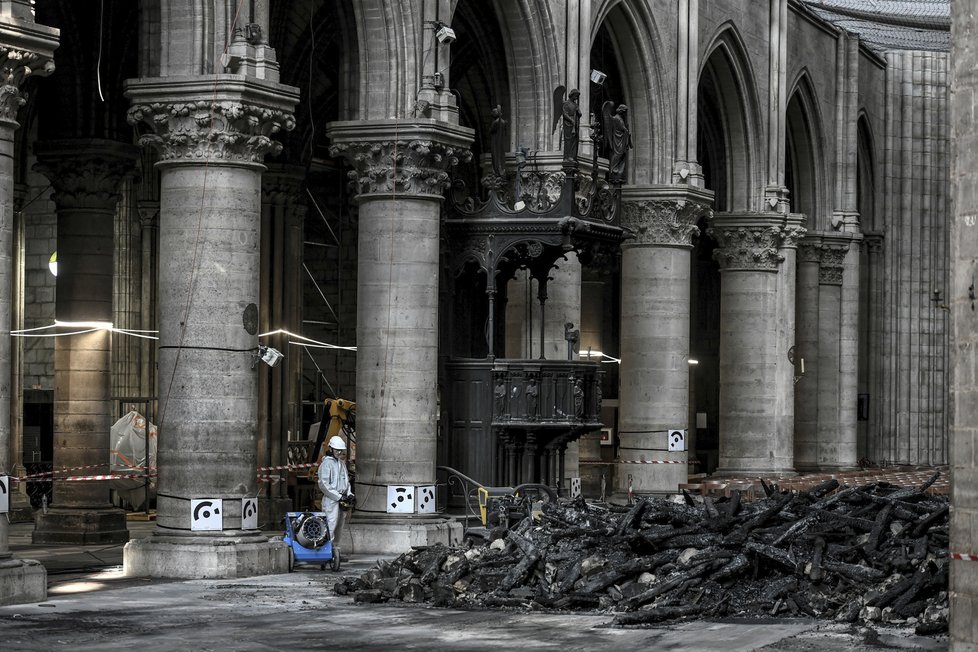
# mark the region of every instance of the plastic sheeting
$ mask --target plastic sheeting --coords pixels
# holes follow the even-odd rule
[[[155,497],[156,481],[157,427],[136,411],[131,411],[116,422],[111,428],[111,440],[114,446],[110,451],[110,473],[115,474],[137,474],[141,477],[112,479],[111,485],[121,497],[136,508],[143,507],[143,503]]]

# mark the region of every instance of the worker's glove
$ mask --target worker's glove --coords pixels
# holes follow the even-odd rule
[[[350,493],[343,497],[339,502],[340,507],[345,510],[352,509],[355,505],[356,499],[354,494]]]

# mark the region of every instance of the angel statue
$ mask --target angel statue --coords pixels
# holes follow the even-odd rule
[[[619,185],[625,182],[628,149],[633,147],[631,136],[627,122],[628,107],[622,103],[614,110],[614,102],[606,101],[602,106],[605,146],[608,153],[609,163],[608,181],[613,184]]]
[[[573,88],[564,100],[565,87],[561,85],[555,88],[553,93],[554,107],[554,114],[552,132],[556,131],[558,124],[562,122],[563,156],[563,162],[576,162],[578,152],[580,119],[582,115],[579,106],[580,91]]]

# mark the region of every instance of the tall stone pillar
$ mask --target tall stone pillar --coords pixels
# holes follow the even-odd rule
[[[777,410],[778,420],[778,428],[776,436],[779,441],[787,441],[794,452],[794,438],[795,381],[800,370],[800,362],[796,357],[796,315],[798,264],[798,246],[806,231],[804,227],[805,215],[796,213],[790,213],[785,216],[781,234],[781,244],[779,250],[782,260],[778,277],[778,311],[777,328],[778,348],[776,355],[778,373],[776,390],[778,398]]]
[[[635,493],[674,492],[688,477],[688,453],[684,451],[668,452],[668,430],[688,428],[689,409],[690,258],[692,237],[698,233],[696,223],[712,199],[709,193],[693,189],[647,188],[625,187],[623,191],[623,225],[636,235],[622,245],[619,405],[619,462],[615,474],[614,489],[616,493],[627,493],[631,474],[631,487]]]
[[[138,149],[128,144],[102,140],[43,141],[35,144],[36,168],[51,180],[58,219],[57,230],[58,271],[55,310],[60,333],[76,333],[55,338],[54,441],[54,465],[56,469],[107,469],[114,412],[111,395],[111,326],[113,319],[114,223],[123,179],[134,172]],[[54,482],[52,508],[36,515],[33,543],[116,544],[128,540],[125,512],[110,505],[110,488],[105,482]]]
[[[465,154],[473,136],[471,130],[447,122],[428,120],[406,122],[388,120],[332,123],[327,127],[334,155],[342,155],[353,168],[359,209],[357,316],[357,480],[359,509],[347,530],[357,550],[403,550],[413,544],[448,542],[452,530],[448,522],[417,511],[411,500],[388,501],[388,492],[403,488],[402,496],[418,494],[417,487],[434,485],[436,457],[439,243],[441,196],[448,183],[447,171]]]
[[[259,376],[259,396],[264,397],[259,409],[259,437],[258,456],[260,466],[279,466],[287,464],[288,438],[290,430],[295,427],[300,395],[299,381],[303,364],[303,348],[289,345],[289,333],[302,334],[301,314],[302,296],[301,270],[303,243],[303,224],[306,208],[304,189],[305,169],[298,166],[270,165],[262,179],[262,238],[260,331],[275,333],[260,340],[262,344],[276,348],[285,356],[275,367],[263,369]],[[272,472],[267,480],[261,481],[265,486],[264,496],[269,498],[260,505],[261,521],[275,529],[291,506],[285,484],[277,480],[278,472]]]
[[[818,331],[817,438],[817,467],[823,470],[850,469],[856,466],[855,413],[855,381],[843,388],[842,328],[843,320],[843,277],[852,235],[848,233],[823,233],[820,251],[819,274]],[[853,405],[851,428],[843,429],[843,414],[844,392],[851,392]]]
[[[978,348],[978,301],[976,297],[976,266],[975,253],[978,249],[978,176],[974,173],[978,158],[978,129],[973,116],[978,94],[978,0],[959,0],[951,4],[953,79],[950,97],[950,141],[954,144],[951,175],[953,217],[951,221],[949,290],[946,297],[951,312],[950,395],[951,470],[952,474],[950,524],[950,607],[949,648],[951,652],[973,652],[978,649],[978,628],[974,625],[978,604],[978,536],[978,456],[975,451],[978,440],[978,378],[975,371],[975,353]]]
[[[720,445],[718,475],[780,475],[793,472],[793,437],[783,432],[784,415],[780,413],[792,401],[780,394],[787,391],[781,381],[783,365],[790,364],[782,351],[778,322],[787,308],[779,302],[778,291],[783,287],[778,277],[784,256],[781,252],[785,236],[786,216],[775,213],[722,213],[714,216],[709,230],[719,246],[714,255],[719,264],[721,274],[719,428]]]
[[[867,385],[869,408],[867,430],[866,454],[871,461],[880,462],[885,456],[881,430],[882,373],[881,375],[882,357],[880,350],[882,339],[881,334],[883,306],[882,302],[883,292],[883,261],[884,235],[880,233],[865,233],[865,239],[867,258],[867,268],[865,276],[867,280],[867,312],[868,326],[865,331],[868,337],[864,345],[867,352]]]
[[[295,124],[291,111],[298,99],[296,88],[239,75],[213,75],[130,80],[126,91],[133,104],[128,116],[131,124],[152,129],[140,141],[160,149],[160,196],[159,379],[157,527],[149,538],[129,542],[124,551],[125,574],[132,576],[185,577],[233,577],[286,571],[288,548],[245,522],[244,499],[257,496],[257,465],[256,448],[258,375],[268,369],[258,360],[261,180],[264,156],[282,149],[269,136]]]
[[[157,317],[158,293],[158,266],[159,202],[144,200],[137,203],[140,223],[140,305],[140,328],[144,330],[158,330]],[[156,341],[151,339],[138,338],[140,366],[139,371],[139,396],[150,397],[158,396],[156,389],[156,370],[157,350]],[[157,414],[151,414],[153,419],[157,419]]]
[[[14,147],[14,134],[18,127],[17,112],[25,102],[19,87],[30,74],[45,76],[54,71],[53,52],[57,45],[58,30],[35,24],[30,3],[7,0],[0,3],[0,71],[2,75],[0,85],[0,378],[6,379],[0,385],[0,475],[8,475],[22,461],[10,457],[10,446],[12,411],[20,412],[19,396],[11,391],[12,356],[11,345],[11,286],[16,273],[13,267]],[[13,559],[9,547],[8,521],[6,515],[0,515],[0,604],[13,604],[43,600],[46,596],[46,571],[37,561]],[[9,498],[12,492],[9,485],[3,489]]]
[[[818,467],[818,398],[819,304],[819,267],[822,239],[820,234],[808,233],[799,245],[797,260],[797,273],[795,363],[797,379],[794,390],[795,411],[794,434],[794,464],[797,471],[815,471]]]

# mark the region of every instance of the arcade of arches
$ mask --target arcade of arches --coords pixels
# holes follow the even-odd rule
[[[259,495],[262,521],[272,523],[297,500],[293,488],[258,471],[287,464],[332,396],[356,401],[358,508],[346,535],[362,550],[451,540],[460,526],[416,500],[411,510],[389,509],[392,489],[420,495],[444,480],[438,468],[452,467],[487,484],[582,481],[586,495],[670,492],[691,473],[762,476],[847,469],[863,464],[952,465],[950,429],[950,15],[940,1],[930,14],[898,2],[778,0],[417,0],[0,0],[5,79],[3,102],[0,219],[0,330],[26,336],[1,338],[0,368],[13,382],[0,386],[0,469],[23,477],[26,464],[47,460],[59,468],[96,467],[109,458],[109,430],[123,406],[136,405],[159,426],[157,526],[153,536],[126,548],[126,573],[161,576],[228,576],[276,572],[288,563],[284,548],[244,521],[240,498]],[[34,541],[86,543],[125,541],[125,519],[104,483],[54,483],[50,510],[36,516]],[[626,106],[631,143],[620,191],[605,181],[609,152],[589,135],[606,102]],[[564,199],[579,208],[611,188],[616,203],[605,227],[542,218]],[[579,147],[569,161],[554,111],[556,87],[580,90]],[[189,505],[196,499],[223,499],[223,525],[219,531],[196,530]],[[33,336],[56,322],[111,322],[113,329],[61,324],[50,338]],[[490,197],[501,198],[494,218],[465,218]],[[256,362],[260,345],[286,354],[274,368]],[[47,271],[56,250],[58,275]]]

